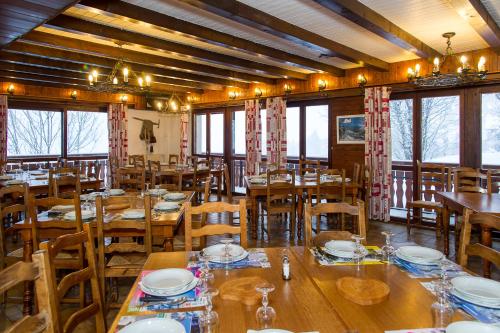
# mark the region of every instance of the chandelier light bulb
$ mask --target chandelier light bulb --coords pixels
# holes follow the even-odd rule
[[[173,111],[177,111],[178,107],[177,103],[175,101],[171,101],[170,103],[170,107]]]
[[[143,85],[143,78],[141,77],[138,78],[138,83],[141,88]]]
[[[93,85],[94,78],[92,74],[89,74],[88,78],[90,85]]]
[[[466,67],[467,63],[467,57],[464,55],[463,54],[460,58],[460,63],[461,63],[463,68],[466,68],[467,66]]]
[[[123,67],[123,72],[124,82],[128,83],[128,79],[129,71],[127,67],[125,67],[124,69]]]
[[[118,84],[118,80],[117,77],[114,77],[112,82],[113,82],[114,85],[117,85]]]
[[[157,104],[158,111],[159,110],[161,110],[163,106],[162,102],[158,101]]]
[[[146,85],[147,86],[149,87],[151,83],[151,77],[150,75],[146,75],[145,77]]]
[[[481,56],[478,62],[478,71],[481,72],[485,72],[485,66],[486,60],[484,56]]]
[[[435,57],[433,63],[434,64],[433,68],[433,72],[439,72],[440,68],[439,69],[440,63],[439,58],[437,57]]]
[[[415,69],[415,76],[418,77],[419,77],[421,66],[420,68],[420,64],[416,64]]]
[[[97,82],[98,74],[97,70],[93,70],[92,73],[93,77],[95,82]]]
[[[462,67],[458,67],[457,69],[457,73],[460,74],[462,73]]]

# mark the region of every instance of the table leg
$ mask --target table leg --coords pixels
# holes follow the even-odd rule
[[[222,191],[221,186],[222,182],[221,181],[222,176],[220,173],[217,178],[217,200],[220,201],[222,200],[221,193],[222,195],[221,189]],[[228,190],[230,189],[226,189],[226,191]]]
[[[301,189],[300,188],[297,192],[298,199],[297,206],[297,236],[299,240],[301,238],[302,228],[302,215],[304,203],[303,202],[303,190]]]
[[[450,226],[449,215],[449,209],[445,202],[443,204],[443,209],[442,214],[443,224],[444,246],[444,253],[447,257],[449,254],[449,230]]]
[[[23,307],[23,315],[31,315],[33,312],[33,298],[34,294],[33,289],[33,281],[26,281],[24,284]],[[27,232],[23,232],[23,261],[27,262],[31,262],[32,260],[33,246],[33,242],[31,238],[31,233],[28,237]]]
[[[258,214],[258,210],[257,197],[255,196],[251,196],[251,234],[253,239],[257,239],[257,232]]]
[[[481,244],[490,248],[492,247],[492,243],[491,228],[487,227],[488,226],[481,225]],[[491,278],[491,262],[485,259],[482,260],[483,268],[483,273],[484,277],[489,278]]]
[[[169,238],[165,238],[165,239],[163,243],[164,251],[167,252],[172,252],[173,250],[173,238]]]

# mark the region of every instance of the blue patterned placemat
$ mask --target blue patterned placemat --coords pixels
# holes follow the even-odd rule
[[[440,266],[436,265],[422,265],[411,263],[394,256],[392,262],[397,266],[408,273],[411,278],[436,278],[440,277],[441,271]],[[447,275],[452,278],[458,276],[465,275],[469,275],[468,273],[464,272],[461,266],[447,259],[449,266],[447,270]]]
[[[271,265],[267,256],[264,249],[260,248],[253,248],[247,250],[249,254],[245,259],[232,263],[228,265],[229,269],[253,268],[270,268]],[[188,263],[188,269],[199,268],[204,264],[199,259],[199,252],[195,252],[197,260],[190,260]],[[209,262],[210,269],[226,269],[226,263],[221,263]]]

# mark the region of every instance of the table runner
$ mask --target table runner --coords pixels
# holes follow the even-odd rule
[[[201,315],[201,311],[195,311],[193,312],[179,312],[161,313],[133,316],[135,315],[122,316],[120,319],[115,332],[117,332],[127,326],[135,322],[142,320],[153,318],[168,318],[176,320],[180,322],[184,327],[187,333],[200,333],[199,320],[199,316]]]

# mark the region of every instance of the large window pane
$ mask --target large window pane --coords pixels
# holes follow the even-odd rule
[[[422,161],[429,162],[452,163],[459,164],[459,112],[460,96],[445,96],[443,97],[434,97],[422,98]]]
[[[238,155],[246,155],[246,126],[245,111],[237,111],[233,113],[233,154]]]
[[[261,155],[263,156],[267,156],[267,111],[266,109],[262,109],[261,111],[260,109],[261,115],[261,127],[262,131],[261,142],[262,151]]]
[[[108,117],[107,113],[97,112],[71,111],[67,111],[68,141],[68,154],[104,154],[108,153]]]
[[[319,105],[315,106],[306,106],[306,158],[328,158],[328,135],[329,137],[328,128],[328,105]]]
[[[61,112],[17,109],[8,109],[8,156],[25,156],[48,155],[57,155],[61,154]]]
[[[287,138],[287,154],[288,158],[299,158],[300,152],[300,142],[299,144],[300,137],[299,133],[300,133],[300,107],[290,107],[292,108],[287,108],[286,113]]]
[[[224,115],[221,113],[215,113],[210,115],[210,154],[223,154],[224,150]]]
[[[390,100],[390,107],[391,132],[392,140],[392,161],[412,161],[413,157],[413,151],[412,147],[413,141],[413,99],[404,99],[402,100]]]
[[[195,133],[194,137],[195,143],[195,153],[200,154],[205,154],[207,149],[206,142],[206,137],[207,139],[206,132],[207,128],[206,127],[206,115],[204,114],[197,114],[199,115],[195,115]]]
[[[482,141],[482,165],[500,165],[500,93],[482,94],[482,125],[481,129]]]

